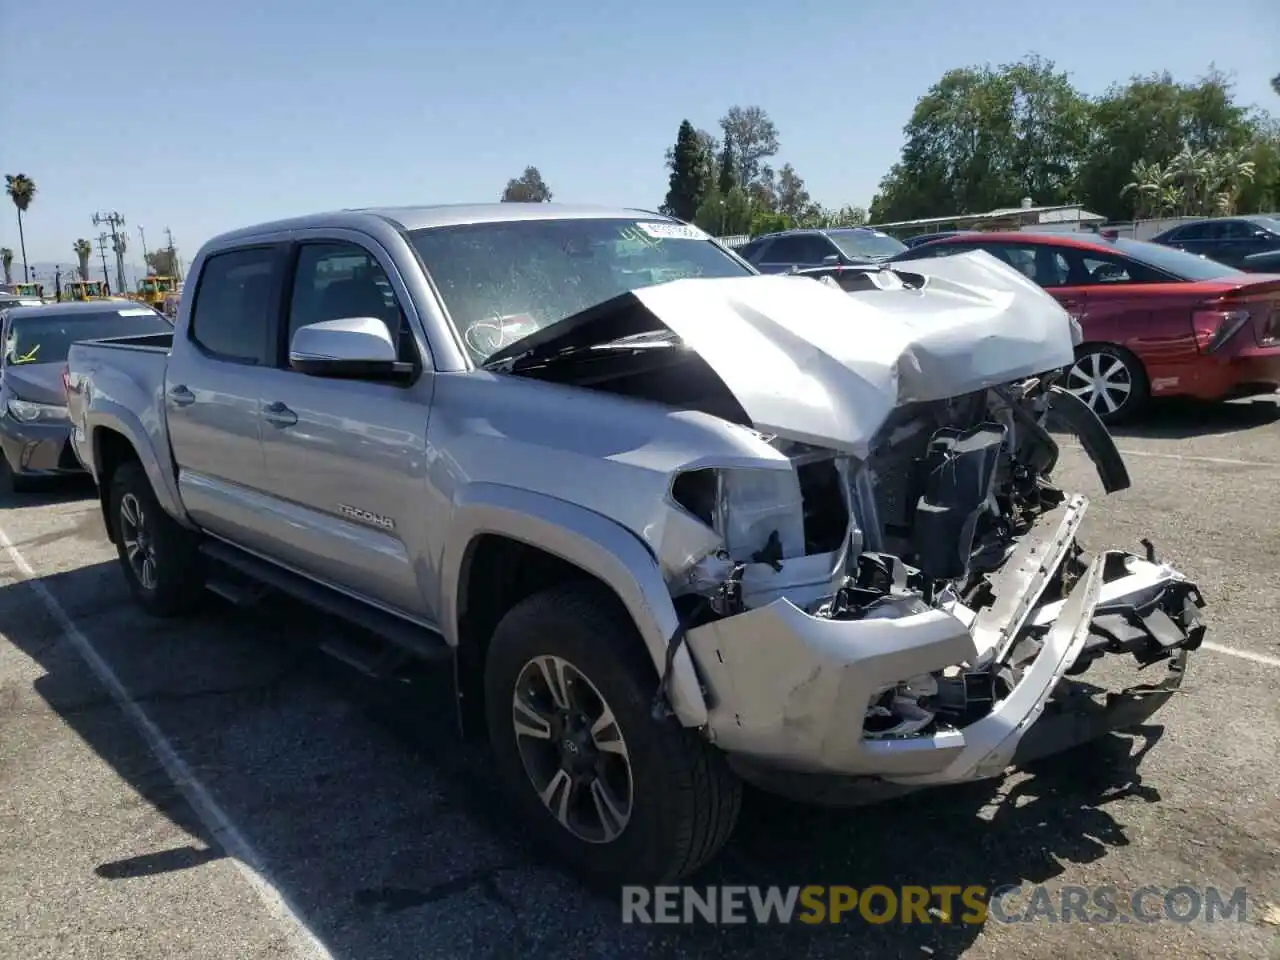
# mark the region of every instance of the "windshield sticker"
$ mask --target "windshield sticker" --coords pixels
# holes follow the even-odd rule
[[[636,227],[649,237],[656,239],[674,239],[703,241],[708,240],[709,236],[697,227],[685,224],[658,222],[637,222]]]
[[[117,311],[118,315],[124,317],[149,316],[154,315],[154,311],[147,309],[142,309],[135,308],[131,309],[122,309]]]

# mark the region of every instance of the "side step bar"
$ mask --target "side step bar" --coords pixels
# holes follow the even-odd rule
[[[451,659],[452,651],[439,634],[337,592],[220,541],[205,540],[199,549],[207,558],[239,574],[247,583],[239,582],[239,578],[210,577],[209,589],[235,605],[245,606],[262,599],[266,588],[276,590],[378,637],[390,645],[392,649],[383,648],[372,642],[367,644],[352,638],[335,637],[322,643],[321,650],[371,676],[390,676],[412,659],[439,662]]]

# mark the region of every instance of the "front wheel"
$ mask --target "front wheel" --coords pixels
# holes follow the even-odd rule
[[[1108,344],[1092,344],[1079,348],[1075,363],[1067,369],[1063,389],[1085,402],[1105,424],[1118,423],[1138,412],[1149,398],[1149,385],[1145,371],[1137,357],[1123,348]]]
[[[174,617],[189,613],[197,607],[203,596],[204,572],[197,537],[170,517],[159,504],[146,474],[139,462],[127,462],[112,474],[110,485],[109,512],[118,554],[130,591],[142,608],[155,617]]]
[[[574,585],[550,589],[521,601],[504,616],[493,636],[485,666],[485,701],[491,743],[500,771],[537,838],[589,880],[660,884],[687,876],[714,857],[732,834],[740,807],[742,788],[722,753],[671,718],[653,719],[650,703],[659,678],[628,615],[613,598],[588,587]]]

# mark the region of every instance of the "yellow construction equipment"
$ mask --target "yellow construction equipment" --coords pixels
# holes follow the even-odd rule
[[[63,299],[71,301],[85,301],[110,299],[105,282],[93,280],[68,281],[63,287]]]
[[[175,277],[163,275],[148,275],[139,282],[137,299],[149,305],[158,310],[162,310],[166,296],[175,292],[178,282]]]
[[[45,296],[45,292],[43,284],[32,282],[20,282],[13,285],[15,294],[24,297],[35,297],[43,299]]]

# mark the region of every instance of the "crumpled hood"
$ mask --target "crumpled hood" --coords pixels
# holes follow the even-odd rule
[[[1047,293],[1015,270],[982,251],[903,264],[896,270],[929,278],[921,289],[897,288],[848,293],[804,277],[760,276],[726,279],[687,279],[641,288],[546,329],[505,351],[507,360],[533,354],[549,360],[561,348],[613,342],[622,337],[666,327],[707,363],[733,394],[758,430],[863,456],[894,408],[906,403],[946,399],[1069,365],[1074,359],[1072,327],[1068,315]]]

